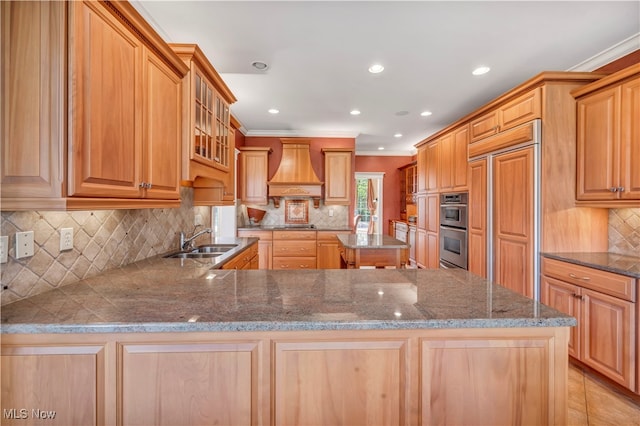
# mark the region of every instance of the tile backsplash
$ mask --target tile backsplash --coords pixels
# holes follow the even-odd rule
[[[2,212],[1,234],[10,236],[9,263],[1,264],[0,281],[2,286],[1,301],[2,305],[18,300],[95,275],[104,271],[172,250],[179,246],[179,233],[183,231],[190,234],[193,230],[197,217],[206,228],[211,225],[211,207],[193,207],[193,194],[191,188],[181,188],[182,204],[180,208],[127,210],[106,210],[63,212],[44,211]],[[34,256],[15,260],[15,232],[34,230]],[[73,250],[59,252],[60,228],[73,228]],[[210,235],[206,234],[199,238],[199,242],[206,242]]]
[[[324,227],[330,228],[345,227],[350,226],[348,206],[336,205],[326,206],[322,201],[317,209],[313,207],[313,203],[309,200],[309,223],[315,225],[319,228]],[[265,206],[249,205],[238,205],[238,226],[249,225],[246,207],[252,207],[267,211],[260,224],[266,226],[285,225],[285,204],[283,199],[279,208],[275,208],[272,200],[269,200],[269,204]]]
[[[628,255],[638,257],[640,256],[640,208],[628,208],[624,209],[609,209],[608,248],[610,252]]]

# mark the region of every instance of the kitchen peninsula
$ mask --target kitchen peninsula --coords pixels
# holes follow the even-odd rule
[[[221,270],[208,259],[167,259],[159,255],[2,307],[2,409],[30,407],[57,411],[54,424],[351,424],[400,425],[435,424],[565,424],[567,411],[567,339],[575,319],[462,270],[309,270],[305,271]]]

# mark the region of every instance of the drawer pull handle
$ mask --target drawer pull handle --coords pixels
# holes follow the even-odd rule
[[[582,300],[584,300],[584,296],[577,294],[574,293],[572,296],[575,298]]]
[[[587,276],[583,277],[579,277],[572,273],[569,273],[569,276],[572,278],[580,280],[589,281],[590,279],[591,278]]]

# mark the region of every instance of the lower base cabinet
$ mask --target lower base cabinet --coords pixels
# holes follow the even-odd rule
[[[238,237],[252,237],[259,238],[258,245],[258,269],[272,269],[272,248],[273,250],[272,238],[273,232],[264,230],[238,230]]]
[[[139,424],[172,425],[232,424],[243,425],[329,424],[390,425],[465,424],[567,424],[567,350],[568,328],[534,328],[499,329],[359,330],[325,331],[220,332],[2,335],[2,398],[3,424],[33,424],[19,418],[24,408],[32,416],[32,408],[55,413],[55,418],[46,421],[46,425]]]
[[[349,235],[350,231],[317,231],[317,248],[316,252],[317,260],[317,269],[340,269],[341,265],[340,243],[337,238],[338,233],[339,234]]]
[[[636,379],[636,371],[638,367],[636,348],[636,280],[632,278],[543,257],[542,262],[541,302],[578,319],[578,325],[570,330],[569,349],[570,355],[621,385],[635,392],[640,393]]]

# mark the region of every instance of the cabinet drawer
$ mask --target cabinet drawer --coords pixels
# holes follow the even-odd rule
[[[590,289],[629,301],[635,302],[636,296],[635,279],[630,277],[560,261],[554,259],[542,258],[542,273],[547,276],[553,277],[582,287]]]
[[[299,269],[316,269],[316,257],[277,257],[273,256],[273,269],[276,270]]]
[[[316,231],[273,231],[273,240],[316,240]]]
[[[255,230],[239,230],[238,233],[238,237],[253,237],[258,238],[262,241],[268,240],[272,240],[273,231]]]
[[[293,241],[273,240],[273,256],[316,256],[316,243],[314,238],[314,241]]]

